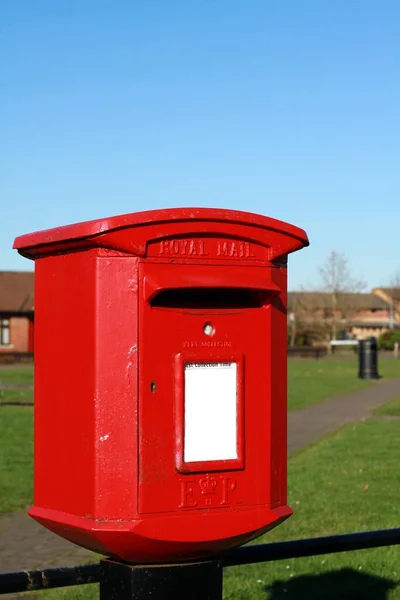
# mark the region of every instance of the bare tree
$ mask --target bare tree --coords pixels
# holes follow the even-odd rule
[[[390,283],[389,292],[389,299],[390,303],[389,308],[390,329],[394,329],[394,324],[399,316],[400,310],[400,270],[399,268],[392,278]]]
[[[331,324],[332,339],[337,339],[338,327],[339,322],[348,319],[357,309],[357,296],[365,287],[365,283],[353,277],[349,266],[347,257],[343,254],[332,251],[319,271],[323,291],[329,295],[329,305],[328,314]]]
[[[289,332],[290,330],[289,346],[292,347],[295,345],[297,332],[296,308],[296,299],[295,299],[293,304],[293,308],[294,309],[289,312]]]
[[[298,291],[289,293],[289,304],[288,308],[289,318],[289,343],[291,346],[295,345],[296,339],[299,336],[303,337],[308,343],[326,341],[330,328],[329,324],[323,318],[323,313],[326,306],[326,298],[327,294],[314,290],[310,291],[310,285],[307,290],[302,288]]]

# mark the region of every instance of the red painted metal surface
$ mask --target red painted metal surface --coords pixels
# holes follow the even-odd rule
[[[21,254],[35,259],[35,493],[30,515],[55,533],[91,549],[129,561],[160,562],[207,556],[249,541],[273,527],[292,513],[286,502],[286,254],[309,244],[304,231],[268,218],[241,212],[209,209],[178,209],[134,214],[70,226],[18,238],[14,244]],[[185,366],[189,363],[236,363],[236,453],[234,458],[185,462]],[[204,335],[204,325],[212,325],[212,335]]]

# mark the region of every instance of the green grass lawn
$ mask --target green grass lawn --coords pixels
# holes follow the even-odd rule
[[[400,417],[400,397],[399,397],[387,403],[382,406],[375,409],[374,413],[379,415],[398,416]]]
[[[398,442],[399,436],[399,424],[395,422],[369,420],[349,426],[295,456],[289,463],[289,503],[295,511],[295,515],[282,525],[264,537],[263,541],[309,537],[346,532],[395,527],[399,526],[399,506],[400,482],[398,466],[400,457]],[[304,558],[261,565],[228,569],[226,580],[226,598],[276,599],[285,598],[292,599],[320,598],[329,599],[358,598],[373,599],[400,598],[400,588],[394,589],[386,596],[380,589],[389,588],[399,581],[400,547],[392,547],[326,556]],[[320,597],[315,591],[316,587],[325,590]],[[270,589],[270,595],[265,595],[265,589]]]
[[[33,452],[33,409],[28,407],[0,406],[0,480],[1,484],[0,493],[0,514],[22,508],[32,501],[33,474],[32,470]]]
[[[318,403],[331,397],[344,394],[364,388],[375,383],[358,379],[358,371],[357,356],[352,359],[328,359],[318,360],[300,359],[288,361],[288,410],[295,410]],[[379,372],[382,377],[387,378],[400,377],[400,362],[390,358],[384,358],[379,361]]]
[[[400,479],[398,475],[399,451],[399,426],[397,422],[369,420],[347,426],[335,434],[293,457],[289,463],[289,503],[296,512],[291,518],[255,543],[283,540],[393,527],[399,526],[399,509]],[[400,547],[387,547],[378,549],[302,558],[228,568],[224,572],[224,600],[400,600]],[[40,598],[47,600],[98,600],[98,585],[40,592]]]
[[[2,367],[0,369],[0,404],[17,403],[33,403],[33,367],[24,365],[23,367],[16,367],[12,368]]]
[[[9,368],[2,366],[0,368],[0,386],[5,385],[33,385],[33,366],[25,365],[21,367],[17,366]]]
[[[384,378],[400,378],[400,361],[392,358],[381,358],[378,362],[378,371],[380,375]]]
[[[358,368],[356,354],[353,358],[315,360],[309,359],[288,360],[288,410],[296,410],[317,403],[334,396],[348,393],[365,387],[374,383],[358,380]],[[23,366],[19,368],[0,368],[0,387],[5,386],[33,386],[33,367]],[[395,360],[391,358],[380,358],[379,363],[379,372],[382,377],[387,378],[400,377],[400,360]],[[0,403],[18,399],[23,402],[32,400],[32,390],[0,390]]]
[[[12,390],[6,389],[0,389],[0,404],[6,404],[10,403],[14,404],[23,403],[33,403],[33,390],[17,389],[19,390],[10,389]]]

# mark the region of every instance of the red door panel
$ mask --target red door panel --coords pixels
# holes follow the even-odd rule
[[[259,267],[217,267],[148,264],[141,265],[142,305],[140,328],[139,401],[140,424],[139,439],[139,512],[148,513],[258,505],[269,504],[270,456],[269,450],[271,386],[269,373],[270,363],[270,339],[271,299],[277,288],[269,279],[271,269]],[[197,450],[189,450],[192,436],[198,435]],[[234,408],[236,417],[235,442],[232,441],[233,413]],[[222,437],[228,437],[218,448],[218,426]],[[204,440],[204,461],[199,443]],[[236,388],[235,408],[231,402]]]

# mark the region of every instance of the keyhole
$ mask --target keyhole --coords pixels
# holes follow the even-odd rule
[[[155,382],[151,382],[150,387],[151,393],[155,393],[157,388],[156,384]]]
[[[210,336],[214,335],[215,331],[215,329],[211,323],[208,322],[204,324],[203,331],[205,335]]]

